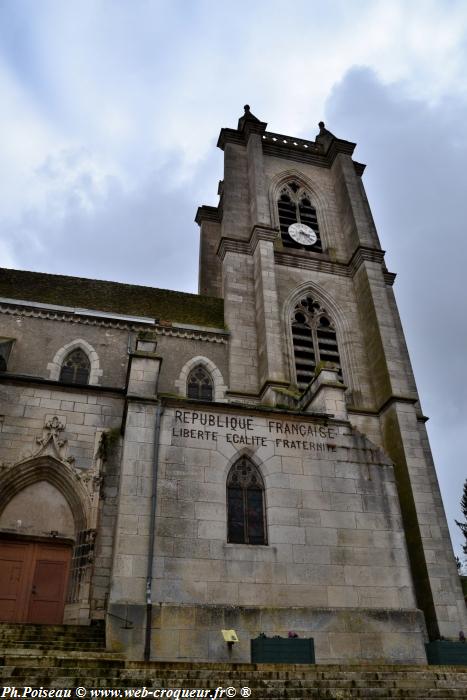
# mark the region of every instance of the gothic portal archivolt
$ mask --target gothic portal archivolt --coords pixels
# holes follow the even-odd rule
[[[0,479],[0,619],[12,622],[61,623],[80,602],[80,585],[86,577],[86,568],[82,566],[83,541],[88,540],[88,512],[87,495],[69,466],[49,455],[30,459],[6,469]]]

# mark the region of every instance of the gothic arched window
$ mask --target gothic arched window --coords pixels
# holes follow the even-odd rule
[[[203,366],[199,365],[190,372],[187,381],[187,397],[190,398],[211,401],[213,400],[213,384],[212,379],[208,371]]]
[[[313,251],[322,252],[322,245],[316,211],[311,202],[310,196],[303,187],[292,181],[283,186],[280,192],[278,202],[278,209],[281,237],[284,247],[293,248],[304,250],[308,249]],[[295,223],[301,223],[307,225],[313,230],[317,237],[316,242],[310,246],[304,246],[292,239],[288,232],[289,226]]]
[[[88,357],[84,351],[80,348],[76,348],[67,355],[64,360],[61,368],[59,381],[64,382],[78,384],[86,384],[89,382],[90,366],[90,362]]]
[[[264,500],[264,484],[260,473],[256,466],[246,457],[241,457],[230,470],[227,481],[228,540],[231,543],[240,543],[254,545],[262,545],[267,544]]]
[[[342,374],[336,334],[335,328],[326,311],[311,296],[307,296],[295,305],[291,318],[293,346],[297,383],[300,390],[304,390],[314,377],[317,365],[321,362],[330,362],[339,368],[339,377],[342,382]]]

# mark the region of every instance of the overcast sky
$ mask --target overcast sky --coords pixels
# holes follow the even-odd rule
[[[368,164],[364,180],[390,271],[398,272],[395,289],[425,413],[431,417],[428,427],[456,551],[462,540],[454,522],[467,469],[467,316],[466,312],[467,128],[467,3],[463,0],[325,0],[280,0],[0,0],[0,263],[8,267],[117,280],[193,292],[197,290],[198,229],[193,220],[198,204],[216,204],[217,181],[222,178],[222,153],[214,147],[221,126],[235,127],[245,102],[274,132],[314,139],[321,118],[335,135],[359,143],[354,158]]]

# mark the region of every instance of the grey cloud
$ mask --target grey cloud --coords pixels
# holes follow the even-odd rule
[[[123,189],[116,178],[108,177],[102,193],[97,186],[92,172],[80,172],[70,184],[49,197],[46,210],[30,208],[24,211],[18,221],[3,225],[3,237],[14,249],[22,268],[82,276],[116,280],[188,291],[197,291],[198,226],[193,221],[202,191],[199,182],[210,181],[212,193],[216,192],[216,184],[219,177],[217,159],[211,154],[180,184],[175,176],[180,170],[181,162],[175,155],[165,162],[163,169],[152,171],[130,194]],[[66,152],[43,164],[38,174],[43,181],[54,180],[76,162],[75,154]]]
[[[467,356],[467,328],[465,278],[467,255],[467,206],[465,168],[467,157],[466,101],[463,97],[446,99],[432,106],[407,96],[401,84],[384,86],[369,68],[353,68],[328,98],[326,112],[329,129],[341,137],[358,142],[356,158],[368,163],[364,181],[389,267],[398,274],[395,289],[424,410],[431,417],[428,428],[451,531],[458,550],[461,537],[453,518],[460,518],[459,503],[467,470],[465,447],[467,404],[466,360]]]

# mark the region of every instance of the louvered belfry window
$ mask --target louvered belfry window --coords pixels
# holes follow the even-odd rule
[[[281,189],[278,202],[278,209],[280,226],[281,238],[284,247],[322,252],[322,246],[316,210],[313,206],[306,190],[295,182],[290,182]],[[301,245],[292,239],[288,232],[288,227],[294,223],[302,223],[312,228],[318,238],[313,246],[305,246]]]
[[[208,371],[201,366],[197,366],[189,374],[187,382],[187,396],[190,398],[208,401],[213,401],[213,386],[212,379]]]
[[[66,357],[62,365],[60,375],[60,381],[69,383],[80,384],[85,384],[89,383],[90,365],[89,359],[86,354],[82,349],[78,348],[69,353]]]
[[[256,466],[246,457],[241,457],[231,469],[227,481],[228,538],[228,542],[233,543],[256,545],[267,545],[264,500],[264,484],[260,473]]]
[[[342,372],[335,328],[326,311],[310,295],[297,302],[292,314],[292,334],[297,383],[300,390],[304,390],[314,377],[317,365],[321,362],[330,362],[339,368],[339,378],[342,382]]]

